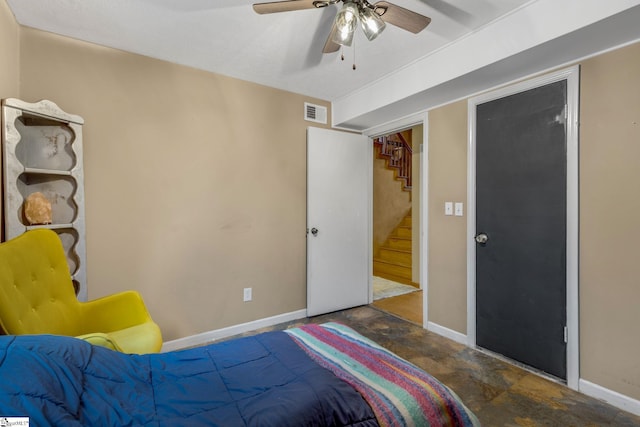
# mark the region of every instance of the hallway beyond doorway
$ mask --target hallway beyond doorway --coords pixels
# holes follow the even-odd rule
[[[377,276],[373,276],[373,296],[374,302],[370,305],[388,313],[422,326],[423,316],[423,311],[422,291],[412,286],[399,283],[383,278]]]
[[[401,283],[382,277],[376,276],[374,275],[372,280],[373,284],[373,301],[414,292],[419,289],[417,287]]]

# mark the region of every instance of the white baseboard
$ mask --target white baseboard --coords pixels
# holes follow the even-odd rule
[[[580,378],[579,383],[579,391],[586,395],[602,400],[614,406],[623,410],[640,416],[640,401],[588,381]]]
[[[306,309],[296,311],[223,328],[165,342],[162,347],[162,352],[171,351],[206,344],[220,339],[250,331],[306,317]],[[640,416],[640,401],[580,378],[579,383],[579,391],[591,397],[602,400],[618,408],[636,415]],[[427,330],[464,345],[468,345],[466,335],[432,322],[427,322]]]
[[[467,339],[466,335],[448,328],[439,325],[432,322],[427,322],[427,330],[435,333],[457,342],[466,345],[468,345]]]
[[[640,416],[640,401],[583,379],[580,379],[578,383],[579,391],[584,394],[603,401],[622,410],[632,413],[632,414]],[[467,337],[466,335],[434,323],[429,321],[427,324],[427,330],[435,333],[464,345],[468,346]]]
[[[210,331],[170,341],[164,342],[162,347],[161,352],[165,352],[202,345],[208,343],[224,338],[265,327],[272,326],[278,324],[307,317],[307,313],[306,309],[300,310],[257,320],[224,328]]]

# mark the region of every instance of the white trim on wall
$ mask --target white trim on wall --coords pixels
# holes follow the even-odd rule
[[[368,140],[367,155],[370,160],[367,165],[368,175],[369,176],[367,185],[368,197],[368,224],[369,224],[367,232],[368,233],[367,268],[370,273],[367,278],[368,282],[368,303],[370,304],[374,302],[373,275],[373,210],[374,196],[373,173],[374,156],[373,137],[368,136]]]
[[[602,400],[616,407],[636,415],[640,416],[640,401],[588,381],[580,378],[579,383],[579,391],[588,396]]]
[[[571,67],[497,89],[493,91],[468,99],[468,144],[467,225],[467,340],[469,347],[476,348],[476,276],[476,246],[474,241],[476,217],[475,181],[476,171],[476,143],[475,138],[476,114],[476,105],[489,101],[562,80],[567,80],[567,247],[566,254],[567,262],[566,283],[568,340],[567,341],[567,386],[578,391],[579,371],[579,302],[578,298],[579,220],[579,210],[578,197],[579,193],[578,170],[579,166],[578,147],[579,89],[579,65]]]
[[[374,127],[364,130],[363,134],[367,135],[373,138],[378,136],[387,135],[391,133],[397,132],[422,124],[425,113],[419,112],[418,113],[409,115],[393,121],[378,125]]]
[[[429,238],[429,205],[428,201],[429,191],[429,172],[429,115],[428,112],[424,114],[423,123],[423,143],[420,149],[420,214],[420,268],[419,270],[420,284],[423,294],[422,304],[423,308],[423,328],[428,324],[428,292]]]
[[[467,344],[472,348],[476,348],[476,298],[475,275],[476,246],[474,241],[476,217],[476,188],[475,184],[476,168],[476,160],[475,139],[476,117],[475,109],[471,104],[471,97],[468,101],[468,127],[467,172],[467,283]]]
[[[166,352],[176,350],[207,344],[224,338],[266,327],[290,321],[298,320],[306,317],[306,309],[296,311],[261,319],[224,328],[201,333],[186,337],[164,342],[162,347],[161,352]]]
[[[468,339],[466,335],[454,330],[445,327],[435,323],[431,322],[427,322],[427,329],[432,332],[459,343],[464,345],[468,345]]]

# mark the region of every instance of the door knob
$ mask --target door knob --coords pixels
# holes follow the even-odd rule
[[[314,227],[314,228],[311,229],[311,234],[312,232],[313,236],[317,236],[318,232],[318,229]]]
[[[475,236],[475,241],[479,244],[486,244],[488,240],[489,239],[487,234],[485,233],[479,233],[479,234]]]

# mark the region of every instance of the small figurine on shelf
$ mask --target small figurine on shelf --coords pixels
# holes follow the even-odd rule
[[[25,200],[24,205],[24,213],[25,217],[29,223],[29,225],[37,225],[52,224],[52,211],[51,202],[40,192],[31,193]]]

